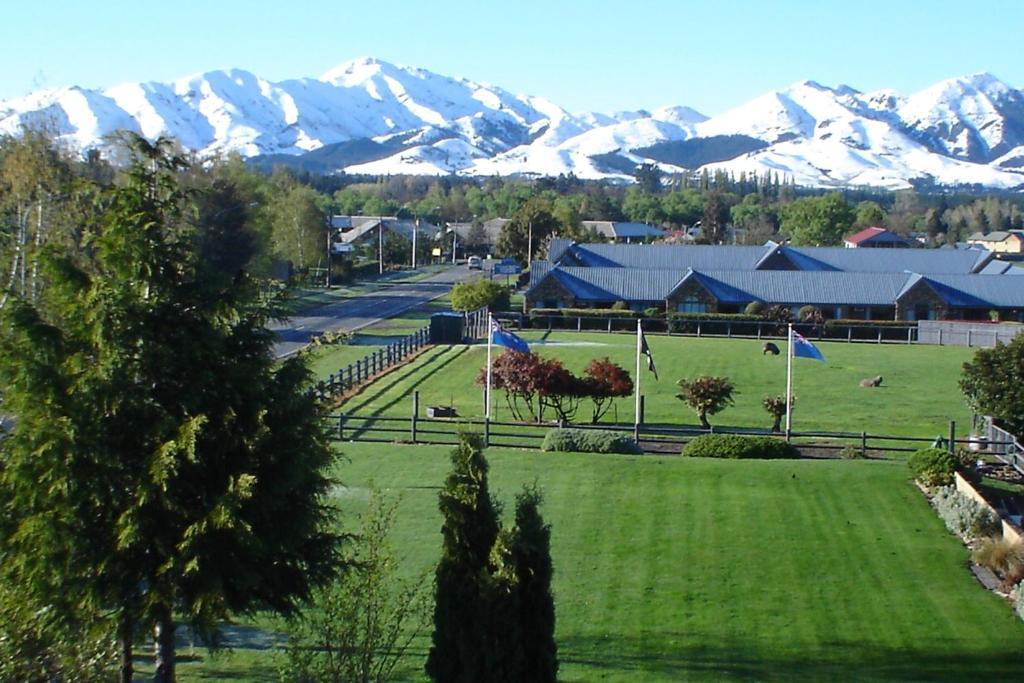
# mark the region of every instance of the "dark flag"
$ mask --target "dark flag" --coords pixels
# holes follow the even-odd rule
[[[652,353],[649,347],[641,327],[638,326],[638,331],[640,338],[640,353],[646,355],[648,369],[654,374],[656,381],[658,377]]]

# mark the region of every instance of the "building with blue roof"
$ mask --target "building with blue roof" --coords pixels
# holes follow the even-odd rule
[[[670,312],[701,313],[739,313],[753,302],[791,307],[794,312],[807,305],[816,306],[826,318],[890,320],[949,319],[987,320],[994,310],[1005,320],[1024,320],[1024,281],[1012,276],[1007,269],[991,266],[991,253],[953,250],[874,250],[789,247],[773,243],[758,247],[649,245],[578,244],[564,240],[552,240],[549,251],[550,261],[534,261],[524,308],[604,308],[623,301],[634,311],[654,307]]]

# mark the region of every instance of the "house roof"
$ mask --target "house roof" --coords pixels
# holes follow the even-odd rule
[[[566,265],[678,270],[743,270],[766,269],[769,255],[779,255],[797,270],[889,273],[915,272],[926,273],[973,273],[984,267],[992,256],[986,251],[938,250],[934,249],[862,250],[837,247],[800,247],[782,246],[771,242],[762,246],[690,245],[678,244],[636,245],[618,244],[572,244],[561,251],[554,260]]]
[[[624,239],[633,238],[660,237],[664,236],[664,231],[644,223],[612,221],[580,221],[583,229],[593,229],[608,239]]]
[[[868,227],[850,236],[845,238],[845,242],[858,245],[867,242],[897,242],[907,244],[906,240],[900,236],[883,228],[877,227]]]
[[[616,301],[651,302],[664,300],[688,282],[696,281],[723,304],[744,304],[752,301],[796,305],[808,304],[827,305],[892,306],[918,283],[925,282],[949,305],[955,307],[1024,308],[1024,287],[1001,275],[951,274],[925,276],[917,273],[854,273],[837,271],[671,270],[651,270],[604,267],[553,266],[536,261],[531,276],[530,291],[547,278],[553,278],[580,301],[597,303]]]
[[[350,227],[352,228],[341,234],[341,242],[350,243],[357,241],[367,234],[374,231],[382,221],[385,230],[398,234],[408,240],[412,240],[413,233],[417,228],[417,221],[413,219],[408,219],[391,216],[332,216],[331,222],[332,226],[343,229]],[[431,237],[440,229],[435,225],[426,221],[419,221],[419,235]]]
[[[1020,241],[1024,241],[1021,235],[1021,231],[994,231],[987,234],[979,232],[974,233],[967,239],[971,242],[1000,242],[1005,241],[1010,238],[1015,238]]]

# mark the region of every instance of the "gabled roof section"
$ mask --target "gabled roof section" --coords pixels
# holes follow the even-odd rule
[[[1024,308],[1024,283],[1018,285],[1016,280],[1009,280],[1003,275],[934,275],[926,278],[938,295],[950,305],[956,307],[981,308]]]
[[[765,252],[765,246],[731,246],[660,244],[655,245],[625,244],[574,244],[573,251],[582,265],[671,270],[683,272],[689,268],[700,269],[751,270]]]
[[[849,244],[860,245],[868,243],[896,243],[909,245],[909,242],[901,236],[897,234],[880,227],[868,227],[855,234],[845,238],[844,241]]]
[[[549,242],[548,251],[548,261],[557,264],[565,253],[576,243],[571,240],[560,238],[554,238]]]

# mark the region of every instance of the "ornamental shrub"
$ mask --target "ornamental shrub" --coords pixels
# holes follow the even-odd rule
[[[800,458],[799,451],[791,444],[783,440],[765,436],[748,436],[717,434],[709,434],[697,437],[685,445],[682,451],[682,456],[736,459],[767,459]]]
[[[984,536],[991,536],[1001,532],[1001,524],[992,511],[975,500],[961,493],[953,486],[943,486],[938,488],[931,502],[949,530],[966,540]]]
[[[972,561],[991,570],[1001,577],[1014,573],[1024,566],[1024,544],[1019,541],[1014,541],[1002,536],[994,536],[981,539],[972,552]]]
[[[638,454],[643,452],[632,437],[626,433],[605,431],[568,428],[557,428],[549,431],[546,435],[542,444],[542,451]]]
[[[1015,609],[1018,616],[1024,621],[1024,582],[1020,582],[1015,590],[1016,597],[1015,600]]]
[[[946,450],[935,448],[926,448],[917,451],[910,456],[908,463],[914,477],[927,487],[948,485],[952,483],[954,473],[957,468],[958,462],[955,456]]]

